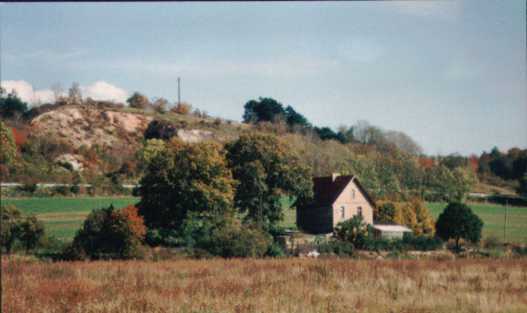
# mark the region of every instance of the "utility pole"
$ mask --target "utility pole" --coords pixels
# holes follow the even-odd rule
[[[178,105],[182,104],[181,103],[180,90],[180,77],[177,78],[178,86]]]
[[[506,232],[508,212],[508,199],[506,199],[505,202],[505,206],[504,223],[504,241],[505,243],[507,239],[506,238]]]

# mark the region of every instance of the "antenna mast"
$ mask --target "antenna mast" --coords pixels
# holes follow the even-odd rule
[[[182,104],[181,103],[180,90],[180,77],[177,78],[178,86],[178,105]]]

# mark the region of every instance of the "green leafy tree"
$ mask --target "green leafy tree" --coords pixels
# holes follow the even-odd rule
[[[247,214],[247,218],[264,226],[271,227],[281,220],[283,216],[281,201],[282,197],[295,197],[296,205],[300,205],[312,198],[312,181],[309,169],[301,163],[299,158],[288,149],[286,145],[275,136],[267,135],[246,135],[242,136],[237,140],[226,145],[228,162],[233,174],[234,178],[240,182],[235,195],[235,205]]]
[[[456,168],[452,171],[443,165],[439,165],[426,170],[425,173],[425,185],[431,194],[433,200],[445,200],[451,202],[457,202],[462,201],[468,191],[475,182],[475,177],[467,168]]]
[[[246,103],[244,107],[243,121],[246,123],[271,122],[275,121],[278,118],[283,117],[286,115],[282,104],[274,99],[270,98],[263,98],[261,97],[257,100],[251,100]]]
[[[306,117],[294,110],[295,109],[291,106],[287,106],[285,110],[286,121],[289,126],[294,127],[294,126],[305,127],[309,128],[311,125],[307,119]]]
[[[520,180],[518,189],[518,193],[523,196],[526,197],[527,197],[527,172]]]
[[[11,253],[14,244],[17,239],[20,235],[21,229],[20,225],[22,221],[22,213],[15,207],[11,205],[2,206],[1,210],[0,231],[0,241],[1,245],[7,253]]]
[[[375,218],[376,223],[383,224],[388,224],[395,223],[396,209],[393,203],[389,202],[385,202],[378,206],[378,207]]]
[[[348,220],[341,222],[335,227],[333,236],[339,240],[348,242],[352,244],[356,248],[360,248],[363,244],[368,234],[368,229],[366,224],[363,219],[361,215],[355,215],[354,217]]]
[[[173,229],[177,230],[190,211],[203,212],[211,212],[219,214],[232,210],[236,183],[227,164],[224,151],[218,144],[210,143],[186,144],[173,139],[164,151],[155,155],[147,165],[145,173],[140,182],[138,193],[141,198],[139,205],[140,213],[144,218],[148,227],[158,229]]]
[[[6,95],[6,91],[0,86],[0,117],[8,119],[14,118],[18,118],[28,111],[28,106],[26,102],[22,101],[14,90],[10,93]]]
[[[165,153],[167,144],[161,139],[148,139],[144,144],[142,148],[137,152],[137,156],[140,163],[143,167],[146,167],[148,163],[160,154]]]
[[[17,152],[15,143],[13,138],[13,134],[10,128],[6,127],[6,126],[1,120],[0,123],[0,165],[9,166],[15,163],[16,159]]]
[[[20,226],[19,238],[20,242],[25,246],[26,252],[28,252],[36,247],[41,241],[45,233],[44,224],[40,221],[33,215],[25,217],[21,222],[19,228]]]
[[[0,243],[7,253],[11,253],[16,241],[20,243],[25,247],[27,253],[28,252],[36,247],[41,241],[45,234],[44,224],[35,217],[36,216],[23,214],[14,206],[8,205],[6,206],[2,206],[1,210],[0,233]]]
[[[436,234],[444,240],[454,239],[456,244],[456,249],[459,250],[460,246],[460,240],[463,239],[475,243],[480,241],[483,224],[482,220],[477,215],[473,213],[470,207],[462,203],[455,202],[449,204],[440,215],[436,223]]]

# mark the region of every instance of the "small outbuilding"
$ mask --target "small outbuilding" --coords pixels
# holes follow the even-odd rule
[[[407,227],[400,225],[383,225],[376,224],[372,225],[374,233],[375,238],[381,239],[402,239],[405,233],[412,233],[412,230]]]

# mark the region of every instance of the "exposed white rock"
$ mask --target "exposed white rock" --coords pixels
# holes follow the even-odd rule
[[[81,161],[83,160],[82,156],[78,155],[68,154],[63,154],[59,156],[53,160],[58,163],[67,164],[69,164],[74,171],[81,171],[85,168]]]

